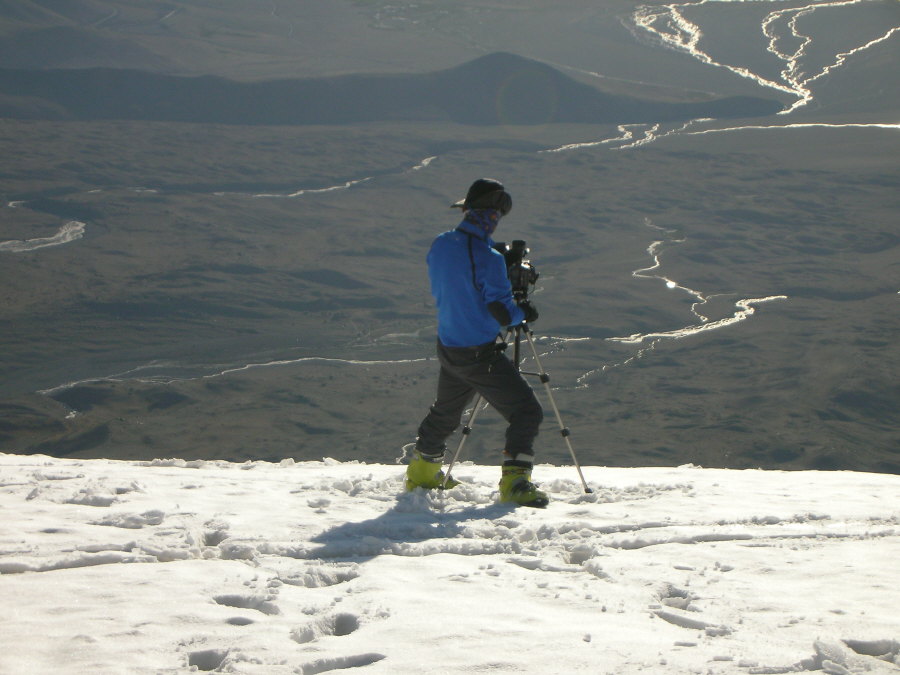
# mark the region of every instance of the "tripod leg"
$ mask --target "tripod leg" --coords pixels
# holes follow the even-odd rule
[[[526,327],[523,332],[526,336],[539,371],[538,375],[544,386],[560,429],[560,432],[567,446],[580,479],[585,493],[592,493],[593,491],[587,484],[584,477],[579,463],[573,448],[569,439],[570,431],[564,424],[552,393],[549,383],[550,377],[544,370],[539,358],[530,330]]]
[[[479,394],[477,398],[467,421],[462,430],[462,436],[455,452],[448,466],[445,477],[443,487],[445,487],[451,471],[460,455],[461,451],[471,432],[476,417],[483,400],[483,396]],[[505,335],[502,339],[504,343],[508,340],[511,330],[512,329],[508,329]]]
[[[444,477],[442,485],[442,489],[446,488],[446,484],[450,477],[452,469],[461,454],[462,449],[470,434],[476,417],[483,400],[483,396],[479,395],[476,400],[467,421],[462,430],[462,435],[459,443],[451,459]]]

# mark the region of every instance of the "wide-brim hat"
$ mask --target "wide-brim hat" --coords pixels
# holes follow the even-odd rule
[[[487,178],[480,178],[471,185],[464,199],[458,201],[450,206],[465,209],[496,209],[504,216],[511,210],[512,202],[511,197],[499,181]]]

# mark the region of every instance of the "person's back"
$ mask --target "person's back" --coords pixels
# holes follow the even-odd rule
[[[503,255],[493,248],[493,240],[481,234],[466,220],[457,228],[439,235],[434,241],[427,257],[431,289],[437,305],[438,337],[446,347],[467,347],[493,342],[504,326],[522,322],[525,313],[514,304]]]

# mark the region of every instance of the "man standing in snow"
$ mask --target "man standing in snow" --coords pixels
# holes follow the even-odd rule
[[[471,185],[464,200],[452,205],[463,210],[463,221],[455,228],[435,238],[427,257],[431,289],[437,305],[438,325],[437,353],[440,365],[436,399],[419,427],[414,455],[407,468],[406,489],[441,487],[444,483],[442,464],[446,440],[459,425],[464,411],[478,393],[508,421],[500,490],[500,501],[539,507],[547,505],[548,497],[530,481],[534,458],[532,446],[544,414],[531,388],[502,350],[505,345],[496,339],[503,328],[537,320],[538,313],[527,300],[518,303],[514,300],[503,253],[495,249],[491,237],[501,218],[511,210],[512,202],[503,185],[493,179],[478,179]],[[448,478],[445,487],[459,485],[458,481]]]

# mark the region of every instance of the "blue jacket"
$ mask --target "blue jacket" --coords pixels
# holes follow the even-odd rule
[[[469,347],[493,342],[502,328],[520,324],[525,318],[523,310],[515,304],[503,254],[493,248],[493,240],[469,221],[463,221],[456,229],[441,234],[434,240],[427,257],[432,296],[436,299],[438,320],[438,336],[442,344],[449,347]]]

